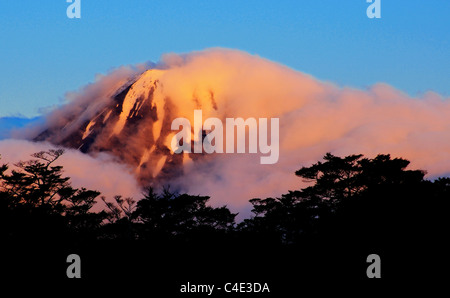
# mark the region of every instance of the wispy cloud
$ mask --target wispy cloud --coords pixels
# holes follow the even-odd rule
[[[22,129],[27,126],[32,125],[34,125],[44,119],[41,117],[28,118],[19,116],[17,117],[1,117],[0,120],[0,140],[8,138],[12,136],[16,130]]]
[[[227,204],[236,209],[242,210],[246,208],[248,199],[276,195],[299,187],[301,181],[292,174],[303,165],[308,165],[318,160],[327,152],[340,155],[362,153],[370,157],[380,153],[389,153],[394,156],[407,158],[412,161],[411,167],[429,170],[429,178],[450,173],[450,99],[432,92],[427,93],[419,98],[413,98],[387,84],[379,83],[365,90],[337,86],[330,82],[324,82],[302,73],[264,59],[234,50],[214,49],[183,55],[170,54],[163,57],[157,68],[165,70],[158,76],[161,96],[165,99],[170,99],[171,117],[185,117],[193,121],[193,110],[199,108],[203,109],[203,118],[216,117],[223,120],[228,117],[280,118],[280,161],[274,165],[260,165],[258,156],[246,154],[218,154],[196,162],[189,162],[184,164],[184,175],[169,183],[190,193],[212,195],[214,204]],[[84,121],[99,111],[105,101],[109,100],[106,94],[122,84],[124,79],[136,70],[107,75],[98,83],[89,86],[73,96],[73,100],[67,105],[49,115],[47,125],[51,126],[66,121],[69,117],[75,117],[74,126],[79,121]],[[124,153],[138,146],[146,146],[140,137],[129,136],[121,149]],[[98,176],[104,170],[96,158],[86,156],[86,167],[93,169],[98,166]],[[167,100],[156,108],[162,109],[169,106]],[[99,183],[108,183],[108,179],[95,180]],[[78,156],[74,153],[66,158]],[[143,126],[135,131],[143,131]],[[82,172],[72,172],[78,176]],[[90,167],[87,160],[93,163]]]

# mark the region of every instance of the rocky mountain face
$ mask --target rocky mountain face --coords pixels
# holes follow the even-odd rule
[[[92,154],[99,152],[107,152],[135,168],[136,175],[142,184],[148,184],[156,180],[166,179],[180,175],[182,171],[183,159],[189,159],[189,157],[182,154],[174,154],[170,149],[170,142],[174,133],[171,129],[171,123],[175,116],[176,107],[171,103],[170,98],[165,97],[161,91],[162,88],[157,78],[165,71],[152,69],[146,71],[137,78],[119,88],[113,95],[90,119],[84,119],[79,115],[69,112],[63,117],[66,121],[61,121],[56,125],[50,125],[42,132],[33,139],[37,141],[47,141],[54,144],[77,149],[85,153]]]

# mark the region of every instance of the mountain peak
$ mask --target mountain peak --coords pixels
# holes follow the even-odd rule
[[[34,139],[37,141],[47,141],[70,148],[74,148],[86,153],[95,154],[99,152],[108,152],[115,156],[121,161],[135,167],[138,178],[144,183],[157,179],[167,177],[172,177],[181,173],[183,155],[173,154],[170,149],[170,124],[172,120],[168,106],[168,99],[163,95],[159,81],[160,77],[164,74],[165,70],[151,69],[144,72],[134,80],[120,87],[112,98],[90,119],[81,119],[74,114],[65,115],[67,122],[47,129]]]

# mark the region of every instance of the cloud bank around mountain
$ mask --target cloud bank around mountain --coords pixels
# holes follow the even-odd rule
[[[385,83],[380,83],[363,90],[350,87],[341,87],[329,82],[320,81],[311,76],[265,59],[239,51],[223,49],[211,49],[182,55],[174,54],[165,55],[154,67],[165,70],[158,79],[162,87],[161,91],[166,98],[170,98],[175,107],[177,116],[188,118],[193,124],[193,110],[202,108],[203,118],[216,117],[223,120],[228,117],[280,118],[280,157],[278,163],[271,165],[260,165],[258,155],[248,154],[216,154],[200,162],[186,163],[183,176],[171,181],[172,185],[193,194],[211,195],[214,205],[228,204],[233,210],[248,210],[248,200],[255,197],[275,196],[300,187],[302,183],[293,173],[302,166],[306,166],[318,160],[328,151],[336,155],[361,154],[371,157],[381,153],[411,160],[411,169],[426,169],[430,178],[450,174],[450,99],[430,91],[419,98],[412,97]],[[64,158],[67,166],[67,172],[79,183],[94,183],[84,186],[110,192],[127,192],[133,186],[132,171],[127,171],[106,155],[89,156],[70,151]],[[66,120],[67,111],[76,110],[86,118],[98,111],[109,97],[126,79],[142,70],[142,66],[138,70],[123,70],[104,76],[97,82],[70,96],[70,102],[47,116],[47,126]],[[46,145],[3,140],[0,144],[0,153],[6,155],[3,151],[14,152],[14,159],[23,159],[20,153],[31,152]],[[79,162],[94,173],[73,166]]]

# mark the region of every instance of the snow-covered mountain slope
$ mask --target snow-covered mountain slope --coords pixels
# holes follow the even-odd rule
[[[137,176],[142,183],[149,183],[158,177],[162,179],[180,175],[183,155],[173,154],[169,148],[172,132],[170,128],[172,120],[170,98],[164,98],[158,79],[165,70],[151,69],[146,71],[136,79],[121,86],[118,90],[105,105],[89,119],[82,119],[83,115],[68,114],[64,117],[67,121],[53,125],[38,135],[34,141],[47,141],[70,148],[75,148],[85,153],[108,152],[116,156],[119,160],[135,167]]]

